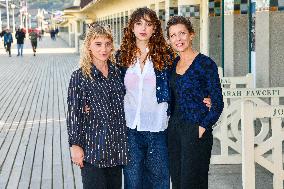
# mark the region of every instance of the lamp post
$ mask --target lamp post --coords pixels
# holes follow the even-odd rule
[[[39,15],[40,9],[38,9],[38,12],[36,16],[37,22],[37,26],[39,29],[40,25],[40,13]]]
[[[1,14],[2,16],[1,8],[0,9],[0,31],[2,31],[2,17]]]
[[[28,34],[28,12],[25,12],[25,22],[26,34]]]
[[[8,0],[6,0],[6,6],[7,20],[7,28],[10,28],[9,21],[10,23],[9,18],[9,9]]]
[[[24,11],[20,10],[20,28],[23,28],[23,12]]]
[[[16,6],[14,5],[16,4],[12,4],[10,5],[12,10],[12,14],[13,28],[13,33],[15,33],[15,18],[14,11]]]
[[[29,22],[29,28],[32,28],[31,23],[31,14],[28,14]]]

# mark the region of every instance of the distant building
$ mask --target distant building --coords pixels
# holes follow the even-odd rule
[[[205,54],[209,54],[216,62],[220,66],[222,66],[222,58],[224,55],[224,68],[225,76],[243,76],[250,72],[254,74],[256,87],[271,87],[284,86],[284,26],[284,0],[278,0],[269,1],[265,0],[257,0],[251,4],[252,15],[249,23],[248,0],[236,1],[230,0],[226,0],[224,10],[224,32],[222,35],[222,5],[221,0],[210,0],[206,1],[196,0],[115,0],[102,0],[98,1],[88,0],[76,0],[73,7],[64,10],[64,15],[65,21],[60,25],[65,28],[66,33],[65,37],[71,46],[75,46],[79,52],[80,37],[87,28],[86,24],[93,22],[98,22],[110,25],[113,31],[115,38],[116,47],[119,47],[123,34],[123,29],[126,25],[130,14],[138,7],[148,7],[155,10],[161,21],[163,28],[170,16],[179,15],[190,17],[196,32],[196,37],[193,44],[195,48]],[[249,25],[251,31],[249,34]],[[224,42],[224,48],[221,47]]]

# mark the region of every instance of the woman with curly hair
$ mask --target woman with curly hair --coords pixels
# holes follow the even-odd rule
[[[131,15],[128,25],[124,30],[124,35],[120,49],[117,54],[116,58],[122,72],[122,76],[126,90],[124,101],[125,114],[128,131],[129,155],[130,161],[124,168],[125,189],[167,189],[170,187],[167,142],[167,130],[169,111],[169,107],[168,103],[171,101],[169,87],[169,77],[171,70],[171,65],[174,57],[174,53],[164,39],[161,24],[155,12],[148,8],[138,8]]]
[[[167,44],[163,36],[160,22],[156,14],[153,10],[146,8],[139,8],[132,13],[127,27],[124,30],[124,36],[116,58],[122,72],[122,76],[126,90],[126,94],[124,100],[125,113],[128,130],[129,155],[130,159],[129,164],[124,167],[124,177],[125,189],[169,189],[169,184],[168,153],[167,148],[167,138],[166,131],[168,119],[167,109],[170,99],[168,83],[167,79],[173,53],[171,49]]]
[[[73,72],[70,80],[67,103],[68,103],[67,126],[71,151],[72,161],[81,168],[81,172],[84,189],[121,189],[122,181],[122,165],[126,164],[128,160],[128,154],[126,132],[126,126],[123,101],[124,97],[124,86],[119,71],[110,59],[114,48],[113,39],[111,32],[108,28],[99,25],[95,25],[91,27],[86,35],[80,59],[80,68]],[[85,107],[88,107],[88,112],[85,111]]]

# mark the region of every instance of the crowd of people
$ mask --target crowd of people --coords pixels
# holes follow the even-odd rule
[[[24,28],[18,28],[16,32],[15,33],[14,38],[13,36],[10,30],[11,29],[6,28],[8,29],[4,30],[0,33],[0,38],[1,36],[4,46],[4,48],[10,57],[12,56],[11,53],[11,48],[13,44],[15,37],[17,44],[16,42],[17,50],[17,56],[23,56],[23,53],[24,45],[26,37],[30,40],[31,46],[32,46],[33,56],[36,56],[37,45],[38,41],[41,41],[43,37],[45,32],[44,30],[32,29],[29,30],[28,34],[26,34],[26,32]],[[56,40],[56,36],[57,36],[59,32],[58,28],[54,29],[56,30],[51,29],[49,32],[50,32],[51,38],[52,40]]]
[[[72,161],[81,168],[81,174],[84,189],[122,189],[122,169],[124,176],[124,189],[169,189],[171,180],[173,189],[208,189],[208,172],[213,142],[212,127],[217,121],[222,112],[224,106],[217,66],[211,58],[195,50],[191,45],[195,35],[193,27],[189,19],[182,16],[175,16],[169,19],[166,30],[169,45],[164,37],[160,22],[155,12],[148,8],[139,8],[132,13],[124,32],[124,36],[119,50],[114,53],[113,35],[109,27],[97,24],[91,24],[86,35],[80,57],[80,68],[72,73],[69,85],[67,101],[68,107],[67,118],[68,140],[70,145]]]

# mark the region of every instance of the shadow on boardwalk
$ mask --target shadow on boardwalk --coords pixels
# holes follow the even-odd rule
[[[71,72],[77,67],[79,58],[78,55],[70,53],[73,49],[67,49],[66,44],[60,40],[54,42],[48,36],[41,42],[39,42],[39,54],[35,57],[27,53],[30,47],[28,41],[23,57],[16,57],[15,54],[10,59],[6,54],[1,46],[0,51],[0,127],[0,189],[8,188],[12,189],[21,188],[27,189],[28,188],[35,189],[44,188],[65,189],[82,188],[80,177],[80,170],[71,164],[69,148],[67,141],[67,135],[65,118],[66,106],[67,88]],[[210,189],[241,189],[241,165],[212,165],[210,169],[209,182]],[[271,176],[264,169],[258,168],[258,176],[257,189],[270,189],[272,181]],[[48,52],[48,48],[54,48]]]

